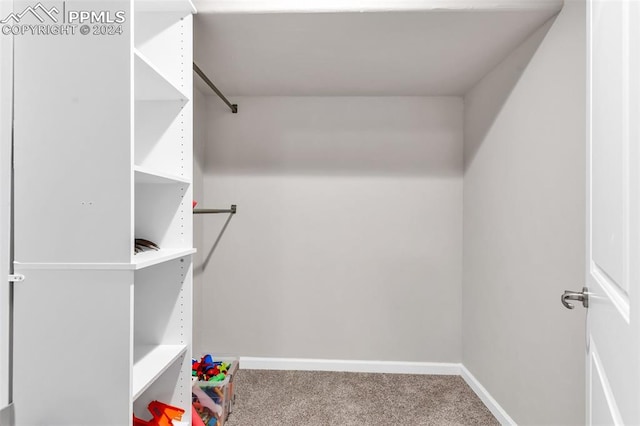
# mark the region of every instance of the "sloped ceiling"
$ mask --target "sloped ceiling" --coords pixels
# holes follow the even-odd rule
[[[538,3],[522,1],[500,2],[481,0],[475,3],[452,0],[450,8],[431,8],[396,11],[381,11],[372,7],[363,12],[347,11],[330,11],[310,12],[302,8],[292,11],[247,6],[247,1],[235,3],[236,9],[223,2],[196,2],[199,12],[195,19],[194,60],[227,96],[287,96],[306,95],[329,96],[381,96],[462,95],[533,32],[559,11],[562,2],[542,0]],[[462,6],[474,4],[474,8]]]

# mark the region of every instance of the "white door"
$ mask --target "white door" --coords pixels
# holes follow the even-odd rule
[[[587,420],[589,424],[617,424],[640,425],[640,240],[640,131],[640,69],[638,61],[640,57],[640,0],[588,0],[589,68],[589,138],[587,242],[587,284],[589,295],[589,308],[587,317]]]
[[[10,252],[11,172],[12,105],[12,41],[11,36],[3,35],[0,31],[0,426],[4,426],[5,413],[3,408],[8,405],[10,396],[9,365],[10,297],[8,277],[9,271]],[[0,20],[4,19],[12,10],[12,1],[0,0]]]

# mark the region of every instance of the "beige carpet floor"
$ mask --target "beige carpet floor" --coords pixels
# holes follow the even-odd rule
[[[496,420],[462,378],[455,376],[445,376],[318,372],[251,370],[240,370],[235,377],[236,404],[225,426],[293,426],[330,425],[334,426],[431,425],[498,425]]]

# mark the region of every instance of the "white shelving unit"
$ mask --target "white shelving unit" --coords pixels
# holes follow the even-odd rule
[[[54,37],[28,36],[16,38],[15,53],[15,271],[26,277],[14,291],[14,396],[16,424],[81,425],[131,425],[133,415],[149,420],[148,403],[154,399],[185,409],[184,421],[190,421],[191,388],[192,268],[192,103],[192,3],[188,0],[165,1],[133,0],[111,4],[127,14],[122,34],[107,36],[78,34]],[[134,253],[134,238],[143,238],[156,242],[161,250]],[[70,9],[81,4],[69,1],[66,6]]]

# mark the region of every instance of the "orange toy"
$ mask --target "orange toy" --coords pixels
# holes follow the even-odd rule
[[[153,401],[147,406],[153,417],[150,421],[145,421],[134,416],[133,421],[133,426],[173,426],[172,420],[176,420],[180,421],[185,411],[183,409],[165,404],[158,401]]]
[[[173,426],[172,420],[181,420],[185,410],[162,403],[158,401],[152,401],[148,406],[149,410],[153,416],[155,421],[154,426]]]

